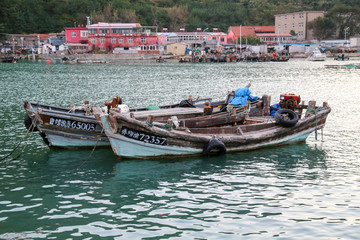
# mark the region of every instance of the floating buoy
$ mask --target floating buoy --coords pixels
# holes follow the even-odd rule
[[[49,58],[47,61],[47,64],[50,64],[51,62],[51,60]]]

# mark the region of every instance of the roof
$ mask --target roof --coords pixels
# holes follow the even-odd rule
[[[278,34],[274,33],[259,33],[255,35],[258,37],[292,37],[292,35],[291,34],[283,33]]]
[[[87,30],[87,27],[71,27],[69,28],[65,28],[65,30]]]
[[[251,35],[255,36],[256,33],[275,33],[275,26],[232,26],[230,27],[235,36],[240,36],[240,27],[241,29],[241,34],[242,36]]]
[[[115,28],[130,28],[141,27],[141,24],[139,23],[108,23],[100,22],[96,24],[87,25],[88,28],[99,28],[104,27],[104,28],[108,27]]]
[[[289,15],[293,14],[297,14],[312,13],[325,13],[325,11],[300,11],[298,12],[292,12],[288,13],[276,14],[274,16]]]
[[[37,35],[41,40],[45,40],[51,37],[50,36],[49,34],[37,34]]]

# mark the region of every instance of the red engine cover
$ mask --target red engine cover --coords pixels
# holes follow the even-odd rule
[[[293,99],[295,102],[298,101],[299,96],[294,94],[281,94],[280,96],[280,100],[285,101],[289,99]]]

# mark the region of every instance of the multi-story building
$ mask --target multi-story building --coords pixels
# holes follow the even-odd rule
[[[88,31],[88,40],[89,49],[97,49],[101,51],[106,51],[118,53],[149,53],[158,54],[159,52],[158,38],[157,34],[151,32],[151,30],[157,27],[148,27],[142,26],[138,23],[103,23],[101,22],[96,24],[87,25]]]
[[[305,11],[301,12],[296,12],[292,13],[280,14],[275,15],[275,33],[280,34],[289,34],[293,30],[297,35],[297,41],[302,41],[311,40],[314,38],[313,31],[308,28],[308,24],[312,21],[319,17],[323,17],[325,12],[323,11]]]
[[[80,26],[78,27],[71,28],[67,28],[65,29],[66,43],[65,45],[70,51],[75,52],[85,52],[89,50],[88,43],[88,31],[87,27]]]
[[[275,27],[273,26],[230,26],[227,33],[228,43],[235,43],[237,38],[238,39],[240,36],[243,37],[249,36],[256,37],[257,37],[257,34],[274,34],[275,32]]]
[[[207,29],[203,30],[201,28],[197,28],[195,32],[186,32],[185,29],[181,28],[178,32],[167,34],[167,44],[183,42],[187,43],[194,46],[194,47],[203,46],[209,45],[209,44],[214,42],[216,46],[217,45],[226,44],[227,42],[227,34],[223,33],[224,32],[219,32],[217,28],[213,28],[213,32],[206,32]]]

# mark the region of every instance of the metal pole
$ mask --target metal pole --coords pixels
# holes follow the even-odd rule
[[[241,31],[242,25],[240,25],[240,51],[241,53],[242,45],[242,31],[241,33],[242,29]]]

